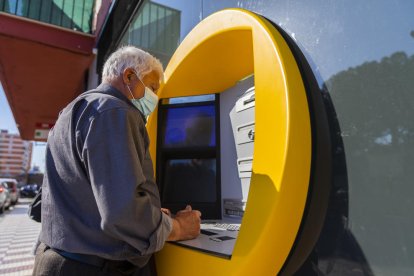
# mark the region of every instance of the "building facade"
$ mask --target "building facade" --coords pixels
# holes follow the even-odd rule
[[[0,177],[16,177],[23,174],[26,174],[30,168],[32,153],[32,149],[33,145],[31,141],[26,141],[22,140],[18,134],[11,134],[6,130],[1,130],[0,135]]]

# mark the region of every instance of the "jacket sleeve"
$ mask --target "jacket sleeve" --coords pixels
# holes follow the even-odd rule
[[[126,250],[135,249],[139,255],[146,255],[160,250],[163,246],[172,229],[172,223],[171,218],[161,212],[159,195],[157,187],[153,180],[153,171],[148,172],[148,162],[152,163],[148,152],[144,144],[145,126],[136,113],[125,108],[118,108],[104,111],[92,119],[84,141],[82,156],[91,185],[101,218],[101,229],[106,233],[114,238],[126,243]]]

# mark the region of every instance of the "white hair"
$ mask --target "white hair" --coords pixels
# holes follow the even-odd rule
[[[106,61],[104,65],[102,76],[102,82],[110,82],[121,76],[126,68],[130,68],[134,69],[139,76],[137,76],[141,79],[147,74],[153,71],[157,72],[161,80],[163,80],[163,68],[161,62],[150,54],[136,47],[132,46],[123,46],[110,55],[110,56]]]

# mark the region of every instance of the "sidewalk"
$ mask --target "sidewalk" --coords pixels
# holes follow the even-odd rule
[[[36,241],[40,230],[40,224],[33,221],[27,216],[28,205],[32,199],[20,199],[18,204],[11,210],[7,211],[2,215],[0,215],[0,275],[4,276],[9,275],[31,275],[34,263],[34,256],[31,254],[32,248]]]

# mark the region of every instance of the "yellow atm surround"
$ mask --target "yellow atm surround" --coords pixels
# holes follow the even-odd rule
[[[156,254],[157,271],[159,276],[170,275],[190,276],[199,275],[277,275],[290,254],[299,230],[306,203],[310,177],[312,144],[310,114],[304,85],[299,68],[291,51],[281,33],[266,19],[254,13],[240,9],[228,9],[213,14],[197,25],[188,35],[175,52],[165,71],[165,82],[159,93],[160,98],[166,98],[218,93],[231,87],[239,80],[254,73],[256,94],[256,122],[253,167],[253,171],[247,205],[240,231],[231,259],[225,259],[194,250],[167,243],[162,251]],[[150,151],[154,165],[156,161],[157,111],[149,119],[147,128],[152,141]]]

